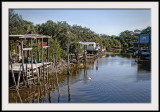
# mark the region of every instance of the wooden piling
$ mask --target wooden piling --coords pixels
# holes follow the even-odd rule
[[[35,82],[33,70],[33,53],[31,49],[31,67],[33,79],[34,85],[35,83]],[[32,39],[30,39],[30,44],[32,49]]]
[[[21,72],[21,66],[23,68],[21,64],[20,66],[19,75],[18,76],[18,80],[16,88],[17,92],[19,89],[20,78]],[[23,72],[23,71],[22,70],[22,72]]]
[[[9,47],[9,53],[10,61],[11,65],[12,77],[15,87],[16,87],[16,83],[14,73],[12,63],[12,62],[11,49]]]
[[[39,62],[39,52],[38,51],[39,47],[38,42],[38,38],[37,40],[37,59]]]
[[[36,64],[36,68],[37,80],[37,84],[40,84],[40,76],[39,71],[37,66],[37,62]]]
[[[43,53],[43,37],[42,39],[42,44],[41,48],[42,52],[42,57],[43,69],[43,80],[45,78],[44,71],[44,66]]]
[[[25,77],[26,75],[27,85],[29,88],[29,81],[27,75],[27,67],[28,67],[26,62],[26,70],[25,75],[26,73]]]
[[[21,49],[22,61],[22,69],[24,72],[24,63],[23,50],[23,40],[21,38]]]
[[[22,62],[22,71],[23,75],[22,73],[23,77],[23,85],[25,85],[25,77],[24,79],[25,75],[24,77],[25,74],[23,73],[24,71],[24,62],[23,49],[23,39],[21,39],[21,50]]]
[[[49,63],[49,47],[47,49],[47,60]],[[47,46],[49,46],[49,40],[48,38],[47,41]]]

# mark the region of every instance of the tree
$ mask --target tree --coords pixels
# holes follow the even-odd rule
[[[31,34],[36,33],[35,27],[32,22],[27,21],[22,19],[22,16],[17,14],[17,13],[14,12],[14,10],[9,10],[9,32],[10,36],[12,34]]]
[[[23,21],[22,17],[15,13],[14,10],[9,10],[9,32],[10,36],[12,34],[19,34],[23,33],[23,24],[22,26]]]
[[[78,61],[79,63],[79,54],[83,53],[82,52],[82,48],[80,47],[80,43],[76,42],[73,42],[70,46],[70,53],[76,54],[75,55],[77,63]]]
[[[149,25],[147,28],[142,30],[141,33],[142,34],[151,34],[151,27]]]
[[[53,57],[51,56],[55,55],[53,56],[58,60],[66,58],[67,54],[66,51],[63,50],[60,46],[59,41],[58,43],[57,39],[50,39],[50,57],[48,58],[52,59]]]
[[[141,32],[141,30],[137,29],[135,30],[134,31],[135,34],[140,34]]]

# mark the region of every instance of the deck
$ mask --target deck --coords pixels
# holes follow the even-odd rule
[[[12,72],[13,69],[14,74],[15,73],[19,73],[19,71],[22,71],[22,67],[20,70],[20,65],[21,67],[22,63],[15,63],[13,64],[12,65],[12,70],[11,69],[11,65],[9,65],[9,72]],[[35,64],[33,62],[33,70],[37,69],[38,68],[43,67],[43,63],[39,63]],[[44,66],[50,65],[53,63],[51,62],[44,62]],[[26,71],[26,67],[26,63],[24,63],[24,73]],[[27,67],[30,67],[31,69],[31,63],[29,64],[27,64]]]

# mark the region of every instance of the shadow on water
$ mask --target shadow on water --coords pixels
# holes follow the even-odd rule
[[[117,67],[127,66],[129,67],[124,69],[129,70],[130,67],[135,69],[135,75],[131,78],[136,78],[136,81],[147,81],[151,79],[150,71],[151,70],[146,67],[150,66],[150,63],[145,62],[145,63],[138,64],[132,56],[132,54],[123,53],[121,53],[125,51],[120,50],[115,52],[119,54],[112,54],[106,55],[106,57],[94,60],[89,63],[82,63],[75,65],[73,69],[70,70],[70,75],[67,75],[67,71],[63,71],[61,74],[55,73],[52,75],[46,80],[41,81],[41,85],[36,85],[28,87],[30,88],[25,87],[21,88],[18,92],[14,91],[9,91],[9,103],[65,103],[72,102],[76,99],[79,100],[74,102],[78,102],[84,102],[80,100],[82,99],[74,96],[76,94],[83,96],[88,96],[87,98],[91,96],[91,95],[95,96],[99,94],[98,102],[118,102],[116,99],[118,97],[117,92],[113,93],[113,91],[118,91],[119,88],[123,88],[119,90],[122,95],[124,90],[128,92],[125,87],[121,87],[121,84],[118,84],[118,80],[117,82],[114,81],[120,79],[124,77],[126,75],[119,76],[115,70],[109,69],[114,66]],[[79,84],[87,86],[91,85],[89,90],[85,88],[81,88],[83,91],[78,90],[78,93],[77,93],[72,90],[77,90],[77,86],[76,84]],[[96,81],[92,81],[88,84],[88,78],[91,74],[95,79],[96,76]],[[121,96],[120,95],[119,100],[120,102],[124,98],[124,102],[130,102],[128,101],[124,97],[125,96]],[[124,71],[124,75],[125,74],[130,77],[133,75],[130,75],[126,74],[131,72],[129,71]],[[102,70],[105,65],[109,68],[105,68],[103,72]],[[120,70],[118,71],[123,73],[123,70],[119,69]],[[137,87],[134,87],[137,89],[137,88],[141,87],[141,85]],[[131,83],[131,88],[133,88],[132,85],[135,85]],[[106,98],[104,97],[108,98],[108,101],[104,99]],[[116,61],[116,65],[111,65],[115,63]],[[80,93],[84,91],[84,92],[85,93],[81,94]],[[106,79],[106,82],[102,81]],[[130,96],[134,96],[132,93]],[[93,101],[90,102],[97,102],[93,100]],[[98,89],[98,91],[94,91]],[[93,97],[93,99],[95,98],[97,97]],[[129,94],[128,96],[125,97],[129,97]],[[103,73],[103,75],[100,74]]]

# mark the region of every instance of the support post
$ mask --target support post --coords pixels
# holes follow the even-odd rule
[[[41,48],[42,52],[42,57],[43,69],[43,80],[45,76],[44,75],[44,66],[43,53],[43,37],[42,40],[42,44]]]
[[[25,74],[26,74],[27,85],[29,88],[29,82],[28,77],[27,74],[28,76],[27,71],[27,67],[28,67],[26,62],[26,70]]]
[[[31,66],[33,79],[34,85],[35,83],[33,70],[33,51],[31,49]],[[30,44],[32,49],[32,39],[30,39]]]
[[[48,64],[49,60],[49,47],[47,49],[47,75],[49,79],[49,62]],[[47,46],[49,46],[49,40],[48,38],[47,41]]]
[[[25,79],[24,76],[25,78],[24,74],[25,76],[24,71],[24,62],[23,49],[23,39],[21,39],[21,53],[22,59],[21,57],[22,61],[22,67],[23,79],[23,85],[25,85]]]
[[[18,78],[18,81],[16,87],[16,91],[18,91],[19,87],[20,78],[21,70],[21,66],[23,68],[21,64],[20,67]],[[23,72],[23,71],[22,70],[22,72]]]
[[[49,63],[49,47],[47,49],[47,60]],[[49,46],[49,40],[48,38],[47,41],[47,46]]]
[[[39,62],[39,52],[38,51],[39,47],[38,42],[38,38],[37,40],[37,59]]]
[[[21,38],[21,50],[22,62],[22,69],[24,72],[24,63],[23,50],[23,40]]]

